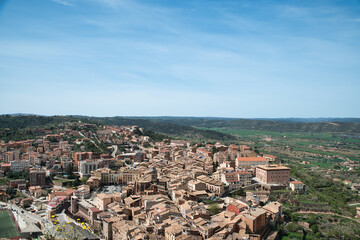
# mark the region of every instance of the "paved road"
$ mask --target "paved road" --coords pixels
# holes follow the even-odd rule
[[[7,208],[13,210],[15,214],[17,220],[20,215],[26,222],[32,221],[34,223],[38,222],[42,222],[44,225],[43,234],[49,233],[53,236],[64,239],[71,238],[75,238],[75,237],[79,238],[79,236],[84,236],[88,239],[98,239],[98,237],[89,229],[84,230],[81,224],[76,222],[77,221],[72,221],[68,223],[65,218],[65,209],[60,214],[56,214],[56,219],[59,220],[59,224],[56,226],[63,226],[64,231],[60,232],[61,231],[55,231],[56,227],[51,221],[31,213],[15,205],[4,202],[0,202],[0,204],[7,206]],[[72,233],[72,237],[68,235]],[[69,234],[65,233],[68,232]]]
[[[96,143],[95,141],[89,138],[90,142],[94,144],[100,151],[103,151]],[[78,132],[83,138],[87,138],[82,132],[78,131]]]
[[[113,156],[114,159],[116,156],[116,154],[118,150],[118,146],[116,145],[112,145],[112,146],[114,150],[111,155]]]
[[[21,191],[25,196],[30,197],[32,198],[33,197],[29,195],[26,191],[27,190],[21,190]]]
[[[2,202],[0,203],[5,204],[9,207],[8,208],[16,211],[20,213],[18,214],[22,214],[25,215],[30,218],[36,221],[43,222],[45,221],[45,219],[41,217],[36,215],[36,214],[29,213],[29,212],[23,209],[22,208],[12,204],[4,203],[6,202]]]
[[[352,203],[347,205],[352,206],[360,205],[360,203]]]
[[[96,188],[98,189],[93,190],[91,194],[90,199],[91,201],[94,200],[94,199],[97,195],[98,194],[100,193],[100,188]]]
[[[59,235],[63,237],[64,239],[69,238],[73,238],[82,239],[82,236],[83,237],[87,239],[98,239],[99,237],[97,236],[89,229],[87,224],[82,225],[81,223],[74,221],[76,220],[70,219],[65,217],[65,215],[64,210],[61,214],[57,214],[57,218],[59,221],[59,229],[63,229],[63,230],[60,235],[58,230],[58,235]],[[85,229],[82,228],[85,226]],[[68,223],[67,218],[69,221]],[[65,233],[68,232],[68,234]]]
[[[1,202],[1,204],[3,204],[7,205],[8,208],[13,210],[14,212],[15,210],[17,214],[21,216],[21,215],[26,217],[27,219],[24,220],[31,220],[34,222],[42,222],[47,230],[52,229],[53,229],[54,226],[51,221],[49,221],[46,219],[36,215],[37,214],[30,213],[27,211],[15,205],[6,203],[5,202]]]
[[[97,133],[93,133],[95,138],[98,142],[99,143],[101,143],[96,134]]]

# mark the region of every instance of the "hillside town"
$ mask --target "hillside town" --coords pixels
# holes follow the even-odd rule
[[[192,239],[276,239],[279,225],[284,224],[283,204],[278,201],[271,201],[269,197],[271,191],[278,190],[300,192],[306,192],[307,188],[302,182],[291,177],[290,168],[285,165],[275,156],[256,151],[245,145],[225,145],[219,142],[212,144],[170,139],[155,140],[142,129],[136,126],[99,126],[95,124],[76,122],[68,122],[57,127],[36,129],[43,134],[42,138],[19,141],[0,142],[1,169],[0,174],[0,208],[10,210],[18,230],[17,239],[115,239]]]

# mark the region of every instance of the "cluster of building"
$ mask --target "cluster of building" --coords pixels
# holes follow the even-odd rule
[[[1,171],[2,176],[15,172],[29,171],[29,179],[16,179],[9,181],[9,186],[23,190],[28,189],[33,199],[46,196],[46,219],[65,210],[69,219],[83,219],[99,237],[107,240],[116,239],[256,239],[267,237],[279,222],[283,221],[282,204],[278,202],[269,202],[267,197],[260,192],[288,188],[294,191],[304,191],[304,184],[296,180],[291,181],[289,168],[278,164],[276,156],[254,152],[247,145],[195,144],[181,140],[164,140],[160,142],[153,142],[151,138],[142,134],[142,130],[135,126],[105,126],[100,129],[94,124],[80,124],[75,127],[70,123],[57,132],[45,132],[45,136],[41,139],[4,143],[0,143]],[[80,178],[84,179],[83,184],[75,188],[55,187],[52,182],[61,181],[69,168]],[[89,152],[84,147],[84,143],[90,143],[99,148],[100,143],[108,146],[108,153]],[[245,197],[233,197],[239,189],[262,189],[257,194],[249,194]]]

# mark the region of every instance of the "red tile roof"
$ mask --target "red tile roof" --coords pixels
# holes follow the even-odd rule
[[[237,161],[243,162],[246,161],[267,161],[265,157],[237,157]]]
[[[300,181],[293,181],[289,182],[296,185],[297,184],[304,184]]]

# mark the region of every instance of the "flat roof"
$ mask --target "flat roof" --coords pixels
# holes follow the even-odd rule
[[[268,171],[275,170],[290,170],[290,168],[280,165],[258,165],[257,168],[260,168]]]

